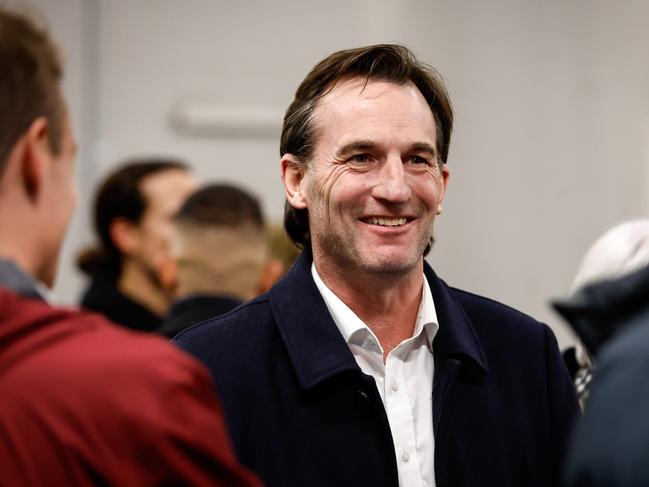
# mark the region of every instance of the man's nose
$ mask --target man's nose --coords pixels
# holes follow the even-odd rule
[[[376,181],[372,190],[372,197],[393,203],[403,203],[408,201],[412,195],[412,191],[407,179],[406,171],[403,163],[400,157],[396,156],[387,159],[380,167],[377,172]]]

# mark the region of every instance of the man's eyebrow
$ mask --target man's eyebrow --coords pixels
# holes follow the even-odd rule
[[[336,151],[336,153],[339,157],[343,156],[359,151],[365,151],[374,149],[377,145],[374,141],[366,139],[359,140],[355,140],[347,144],[346,144]]]
[[[434,146],[426,142],[418,142],[413,144],[411,150],[414,152],[424,152],[429,154],[434,157],[437,157],[437,152]]]
[[[367,139],[361,139],[349,142],[336,151],[337,158],[342,158],[359,151],[370,151],[376,148],[379,145],[374,141]],[[427,153],[433,157],[437,157],[437,152],[434,146],[426,142],[414,142],[410,148],[410,152]]]

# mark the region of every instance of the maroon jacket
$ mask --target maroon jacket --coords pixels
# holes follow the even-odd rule
[[[98,315],[53,307],[42,301],[26,298],[0,287],[0,486],[62,485],[161,486],[204,486],[251,487],[260,485],[235,459],[209,375],[203,367],[162,339],[138,334],[116,327]]]

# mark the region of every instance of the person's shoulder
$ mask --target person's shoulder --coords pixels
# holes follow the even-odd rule
[[[169,377],[171,371],[193,371],[197,365],[191,358],[171,344],[161,336],[133,331],[117,325],[97,314],[85,311],[70,311],[69,314],[62,314],[53,326],[67,331],[60,338],[41,350],[42,357],[59,363],[61,368],[68,371],[67,366],[76,367],[78,376],[87,376],[88,380],[100,380],[104,377],[108,380],[121,374],[121,380],[130,381],[142,380],[143,375],[150,381],[154,376],[160,376],[162,380]]]
[[[228,337],[234,338],[257,331],[261,331],[265,323],[272,321],[272,315],[268,295],[262,295],[251,300],[224,314],[197,324],[186,329],[174,337],[173,341],[180,345],[204,340],[211,337],[220,338],[224,339]]]
[[[523,312],[494,299],[456,288],[450,288],[453,295],[460,304],[473,325],[478,328],[488,327],[497,329],[507,333],[542,335],[548,332],[549,328],[544,324],[538,321],[534,318]]]
[[[610,365],[614,367],[645,367],[649,362],[649,306],[644,310],[632,317],[623,318],[616,334],[611,337],[603,346],[598,356],[598,367],[606,367]]]
[[[3,380],[7,387],[5,391],[14,403],[57,405],[59,409],[77,411],[80,416],[92,416],[93,408],[126,412],[134,405],[152,404],[162,401],[171,394],[186,394],[192,390],[201,390],[210,384],[209,373],[198,361],[160,337],[134,332],[115,325],[97,314],[41,304],[37,304],[40,322],[32,321],[25,324],[22,337],[16,337],[12,345],[3,350],[2,357],[7,364]],[[30,384],[27,388],[19,385]]]
[[[182,332],[173,339],[173,343],[205,364],[212,373],[234,367],[242,374],[244,369],[253,371],[267,360],[275,360],[283,348],[281,334],[273,313],[268,296],[261,296],[246,303],[226,314],[198,324]]]
[[[460,303],[466,308],[478,311],[478,310],[487,312],[502,316],[508,316],[525,321],[537,322],[534,318],[508,305],[494,299],[468,291],[452,287],[451,292]]]

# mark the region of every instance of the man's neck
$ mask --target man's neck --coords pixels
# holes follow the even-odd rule
[[[169,306],[169,298],[152,274],[153,271],[148,271],[143,265],[138,262],[127,260],[123,264],[122,271],[117,283],[118,289],[124,294],[148,309],[153,313],[159,316],[163,316],[166,313]]]
[[[377,337],[384,351],[384,357],[402,341],[412,336],[421,301],[423,281],[423,259],[421,265],[401,275],[359,272],[359,271],[342,270],[334,266],[321,265],[315,264],[319,276],[331,291],[342,301],[368,326]]]

